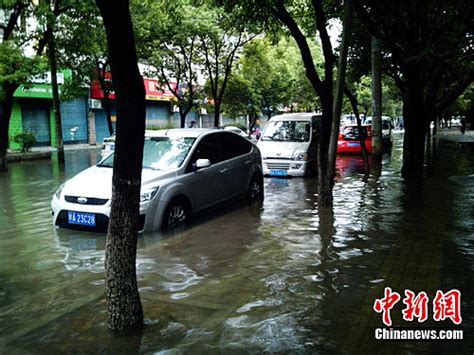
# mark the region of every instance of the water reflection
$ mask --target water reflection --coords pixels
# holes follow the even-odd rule
[[[61,182],[101,158],[97,151],[67,152],[65,169],[61,169],[54,161],[12,165],[10,173],[0,176],[0,222],[3,227],[0,238],[0,349],[12,352],[74,352],[80,347],[83,352],[146,352],[173,351],[199,353],[231,352],[350,352],[354,349],[369,353],[381,350],[381,345],[374,340],[370,330],[381,324],[380,317],[372,311],[371,304],[387,285],[401,292],[406,288],[431,293],[437,289],[458,288],[462,290],[465,334],[472,330],[474,258],[472,254],[474,218],[471,202],[474,196],[474,153],[468,149],[460,151],[456,145],[440,143],[432,149],[432,164],[423,183],[407,184],[400,178],[401,141],[397,139],[390,155],[384,156],[381,167],[363,182],[363,163],[359,156],[344,157],[337,160],[340,177],[334,187],[334,210],[318,208],[316,181],[312,179],[265,179],[265,200],[263,206],[249,206],[240,202],[217,207],[198,216],[191,227],[172,234],[155,233],[140,236],[137,254],[138,279],[146,320],[143,333],[129,337],[118,337],[106,330],[103,297],[103,272],[105,236],[52,228],[49,207],[50,197]],[[383,343],[384,351],[402,348],[411,352],[453,349],[457,351],[472,349],[472,340],[462,343],[450,343],[450,349],[441,343]],[[394,323],[404,324],[394,315]]]

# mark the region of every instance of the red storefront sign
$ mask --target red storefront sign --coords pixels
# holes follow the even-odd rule
[[[146,94],[146,100],[161,101],[172,101],[176,99],[173,94],[167,85],[162,86],[157,80],[151,79],[144,79],[144,82]],[[104,99],[104,94],[101,89],[100,84],[98,80],[94,80],[91,85],[90,90],[90,97],[94,99]],[[108,95],[110,99],[115,99],[115,94],[116,93],[112,92]],[[170,86],[175,90],[177,84],[172,82],[171,81]]]

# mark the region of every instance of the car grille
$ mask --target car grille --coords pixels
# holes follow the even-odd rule
[[[267,162],[267,168],[270,169],[278,169],[289,170],[290,168],[290,163],[271,163]]]
[[[80,196],[65,196],[65,198],[66,202],[78,204],[87,205],[105,205],[108,201],[108,199],[91,198],[87,198],[87,202],[85,203],[80,203],[77,201]]]

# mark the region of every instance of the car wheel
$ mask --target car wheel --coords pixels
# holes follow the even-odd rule
[[[264,194],[263,182],[263,178],[262,176],[254,175],[249,185],[248,191],[247,194],[247,200],[250,202],[259,201],[263,200]]]
[[[164,213],[163,217],[162,230],[172,230],[177,228],[183,226],[189,222],[191,218],[191,213],[188,202],[183,198],[178,198],[171,201],[167,207]]]

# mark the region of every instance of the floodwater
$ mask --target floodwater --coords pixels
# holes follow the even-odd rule
[[[391,353],[395,351],[405,353],[472,353],[474,328],[474,208],[474,151],[472,145],[440,142],[430,147],[426,177],[423,182],[406,184],[400,177],[401,137],[397,136],[393,151],[384,157],[382,169],[374,172],[367,182],[362,181],[363,164],[359,157],[341,157],[338,162],[339,178],[334,189],[334,210],[318,209],[314,179],[265,179],[265,200],[262,209],[239,203],[219,207],[200,215],[191,227],[180,233],[164,235],[160,233],[140,236],[137,257],[138,280],[146,321],[144,329],[135,335],[118,335],[107,330],[104,297],[104,235],[54,229],[51,223],[50,198],[60,183],[99,160],[98,150],[67,151],[65,169],[61,170],[55,160],[11,164],[9,172],[0,176],[0,353],[207,353]],[[462,324],[457,326],[449,319],[434,323],[430,303],[428,320],[423,324],[402,320],[402,300],[392,310],[393,326],[464,330],[464,340],[447,342],[381,341],[374,338],[374,328],[383,327],[381,315],[371,310],[375,299],[382,298],[385,286],[403,295],[405,289],[427,292],[431,302],[438,290],[460,289]]]

